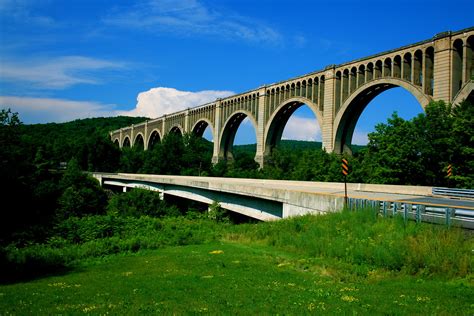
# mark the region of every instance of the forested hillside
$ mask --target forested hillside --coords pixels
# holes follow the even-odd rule
[[[91,170],[112,171],[117,170],[120,154],[114,146],[109,142],[109,132],[119,128],[144,121],[146,118],[136,117],[111,117],[109,118],[94,118],[77,120],[65,123],[34,124],[32,125],[19,125],[18,130],[25,155],[30,159],[38,159],[48,164],[52,168],[56,168],[60,162],[67,162],[73,158],[77,159],[80,166],[85,170]]]

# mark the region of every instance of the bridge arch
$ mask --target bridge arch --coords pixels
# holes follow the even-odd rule
[[[195,123],[191,129],[192,133],[196,135],[197,136],[202,137],[207,127],[209,126],[210,128],[213,140],[215,139],[214,130],[214,129],[213,125],[211,121],[205,118],[201,118]]]
[[[155,145],[161,142],[162,137],[160,131],[157,129],[153,129],[149,135],[147,146],[148,149],[152,149]]]
[[[232,150],[235,136],[239,127],[244,119],[248,117],[253,126],[255,133],[257,132],[257,122],[253,115],[249,112],[244,110],[239,110],[230,115],[229,117],[223,125],[223,129],[221,134],[219,147],[219,156],[227,160],[233,160],[233,155]]]
[[[370,102],[381,93],[395,87],[402,87],[413,95],[422,107],[424,109],[432,99],[421,91],[420,88],[408,81],[396,78],[383,78],[379,79],[373,80],[363,85],[359,88],[345,101],[340,109],[337,113],[334,122],[334,136],[333,140],[334,144],[334,151],[337,153],[350,152],[350,146],[354,130],[358,120],[363,111]]]
[[[177,125],[172,126],[169,131],[169,133],[173,133],[177,135],[182,136],[184,135],[184,130],[181,125],[177,124]]]
[[[139,132],[135,135],[135,137],[133,141],[132,147],[140,146],[142,150],[143,149],[145,144],[144,139],[145,139],[143,133]]]
[[[319,109],[317,104],[306,98],[302,97],[296,97],[285,100],[277,107],[270,117],[265,127],[265,133],[264,137],[265,147],[265,155],[269,155],[275,146],[280,142],[285,126],[292,115],[297,109],[306,104],[311,110],[315,116],[320,128],[322,127],[323,115]]]
[[[116,138],[112,140],[113,144],[117,147],[120,147],[120,143],[119,138]]]
[[[468,100],[472,102],[474,102],[474,81],[472,80],[465,85],[464,85],[462,89],[458,92],[454,99],[453,104],[458,104],[464,100]]]
[[[129,137],[128,135],[124,137],[122,144],[122,148],[125,147],[129,147],[130,149],[131,145],[131,142]]]

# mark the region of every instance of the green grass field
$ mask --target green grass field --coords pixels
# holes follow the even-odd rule
[[[216,237],[193,244],[178,246],[167,245],[158,249],[141,249],[136,252],[126,252],[78,259],[62,274],[44,275],[33,280],[0,285],[0,315],[105,314],[241,314],[352,314],[375,315],[474,315],[474,291],[472,270],[472,236],[437,227],[409,225],[404,228],[393,229],[404,223],[393,219],[375,219],[369,214],[342,213],[328,216],[309,216],[270,223],[237,225],[217,224],[224,231]],[[390,255],[399,251],[402,240],[409,240],[417,253],[429,249],[433,257],[454,257],[446,260],[439,259],[436,264],[457,269],[456,273],[447,274],[445,270],[434,270],[427,265],[422,269],[416,270],[403,266],[388,267],[385,263],[367,257],[363,263],[356,248],[352,249],[347,244],[363,244],[367,256],[378,256],[392,262]],[[436,247],[420,246],[421,241],[426,242],[439,234],[439,239],[433,242]],[[378,235],[381,231],[386,231],[382,239],[363,242],[373,234]],[[413,255],[399,253],[405,261],[413,260]],[[452,262],[468,260],[468,266],[456,265]],[[448,252],[449,245],[457,249],[455,255]],[[337,248],[342,248],[345,255],[338,255]],[[426,254],[426,261],[435,260]],[[380,253],[388,247],[387,254]]]
[[[0,305],[2,314],[95,314],[173,313],[280,314],[324,313],[337,314],[343,313],[378,314],[423,314],[468,315],[474,313],[474,288],[462,282],[434,280],[399,275],[380,270],[369,271],[368,275],[359,275],[357,268],[326,260],[295,256],[286,252],[277,251],[273,248],[225,242],[191,246],[173,247],[127,256],[115,255],[81,265],[66,275],[47,277],[33,281],[0,287]]]

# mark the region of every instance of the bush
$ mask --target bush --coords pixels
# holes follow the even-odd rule
[[[152,218],[147,216],[129,218],[106,215],[96,215],[83,217],[71,217],[60,223],[55,228],[56,234],[48,239],[47,243],[29,245],[25,247],[19,247],[12,245],[0,249],[0,282],[16,281],[54,272],[62,271],[73,265],[79,260],[101,257],[107,255],[119,253],[134,252],[150,249],[157,249],[162,247],[205,243],[214,241],[221,237],[223,226],[206,219],[197,219],[193,220],[183,217]]]
[[[121,216],[131,216],[135,217],[146,216],[156,217],[173,216],[178,216],[180,213],[177,207],[169,205],[167,203],[160,199],[158,192],[151,191],[143,189],[133,189],[131,191],[113,196],[110,200],[107,209],[108,213]]]

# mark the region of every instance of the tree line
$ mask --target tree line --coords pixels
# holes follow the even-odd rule
[[[110,192],[104,192],[93,179],[88,178],[82,171],[130,172],[181,175],[259,178],[318,181],[343,181],[340,164],[341,156],[321,150],[318,144],[284,141],[280,147],[275,148],[261,170],[254,160],[254,149],[250,146],[235,146],[233,161],[222,161],[215,165],[211,165],[212,143],[194,135],[177,136],[171,133],[165,136],[162,141],[146,151],[136,148],[118,148],[110,141],[108,132],[121,126],[139,122],[144,118],[102,118],[82,120],[61,124],[47,124],[23,125],[17,114],[5,109],[0,111],[0,174],[2,182],[1,196],[3,213],[0,222],[0,240],[28,240],[29,236],[44,236],[50,227],[70,217],[78,217],[105,213],[112,196]],[[351,170],[347,180],[353,182],[442,186],[474,188],[474,106],[467,101],[455,106],[442,102],[432,102],[426,107],[425,112],[410,120],[404,120],[395,113],[385,122],[377,125],[374,132],[369,134],[369,142],[365,148],[360,148],[351,156],[347,156]],[[58,168],[61,162],[68,162],[68,169],[64,171]],[[452,165],[452,176],[447,178],[447,167]]]

